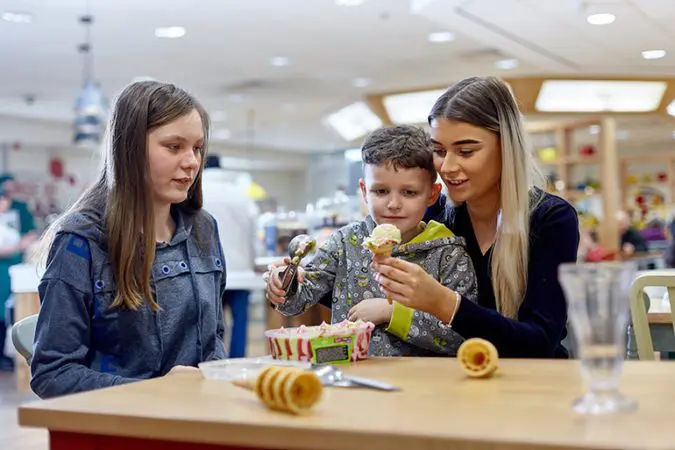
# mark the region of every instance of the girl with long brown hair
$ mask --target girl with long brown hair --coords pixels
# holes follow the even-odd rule
[[[118,98],[110,121],[103,167],[97,180],[68,211],[46,231],[42,239],[42,247],[47,255],[45,272],[38,287],[42,304],[36,331],[31,386],[39,396],[45,398],[140,380],[195,368],[200,361],[224,358],[224,326],[221,303],[226,280],[224,262],[215,220],[202,209],[201,177],[208,136],[208,115],[196,99],[180,88],[159,82],[138,82],[125,88]]]

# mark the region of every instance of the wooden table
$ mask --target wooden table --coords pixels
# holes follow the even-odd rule
[[[346,368],[347,372],[391,382],[403,388],[401,392],[389,393],[366,390],[333,388],[312,416],[296,417],[266,410],[251,392],[222,381],[205,380],[198,374],[184,374],[25,405],[18,410],[20,425],[50,429],[51,450],[100,450],[241,449],[246,448],[336,450],[365,448],[395,450],[421,449],[508,450],[541,448],[552,449],[603,449],[616,448],[641,450],[675,448],[675,363],[630,361],[626,363],[622,391],[640,402],[636,413],[597,417],[580,416],[571,410],[571,403],[582,391],[577,361],[568,360],[502,360],[497,377],[485,380],[466,379],[454,359],[408,359],[371,360]]]

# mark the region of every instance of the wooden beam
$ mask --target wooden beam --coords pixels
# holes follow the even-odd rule
[[[600,156],[601,160],[600,173],[600,179],[602,180],[603,204],[603,216],[600,229],[600,242],[609,252],[615,252],[619,251],[620,237],[618,223],[616,219],[616,212],[619,208],[619,199],[620,187],[618,178],[619,172],[619,167],[616,143],[616,120],[611,117],[604,117],[602,121],[600,132]]]
[[[383,123],[384,126],[394,125],[384,105],[383,96],[373,95],[368,95],[365,99],[366,103],[370,108],[380,119]]]

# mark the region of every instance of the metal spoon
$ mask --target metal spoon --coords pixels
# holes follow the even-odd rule
[[[316,246],[316,240],[308,235],[302,234],[294,237],[290,242],[288,246],[289,255],[293,261],[297,259],[298,262],[311,252],[313,251]]]
[[[365,378],[349,376],[344,375],[343,372],[333,365],[327,364],[313,364],[311,370],[315,372],[322,382],[323,385],[341,387],[365,387],[378,390],[387,391],[399,391],[400,388],[386,383],[375,380]]]

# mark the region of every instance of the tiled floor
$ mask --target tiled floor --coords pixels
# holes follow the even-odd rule
[[[37,399],[32,393],[22,394],[17,392],[15,379],[13,374],[0,372],[0,450],[46,450],[48,446],[48,433],[43,430],[20,428],[17,423],[17,407],[21,404]],[[266,347],[262,338],[265,327],[263,310],[261,302],[255,302],[250,305],[249,336],[247,351],[247,356],[257,356],[266,354]],[[228,323],[232,323],[228,317]]]

